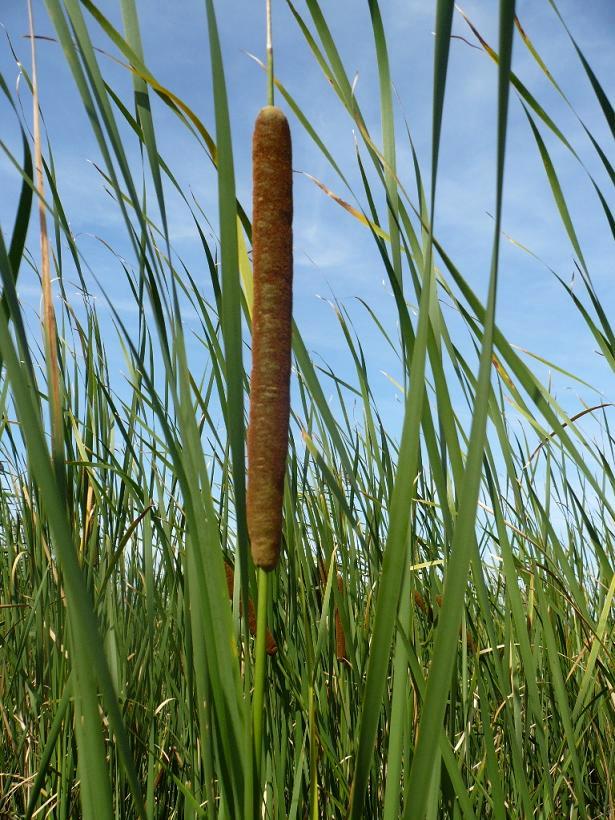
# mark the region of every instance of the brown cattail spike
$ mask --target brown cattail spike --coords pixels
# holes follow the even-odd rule
[[[346,642],[343,624],[339,609],[336,605],[335,610],[335,627],[336,649],[336,657],[338,661],[348,663],[348,659],[346,653]],[[342,576],[338,573],[337,578],[337,584],[340,597],[343,597],[344,593],[344,585]]]
[[[336,604],[334,611],[336,655],[337,660],[344,663],[349,666],[350,664],[346,652],[346,637],[339,608]],[[326,563],[321,558],[318,563],[318,570],[321,588],[325,589],[328,579],[328,568]],[[342,599],[344,596],[344,584],[342,575],[338,572],[336,575],[336,580],[339,594]]]
[[[422,595],[418,590],[414,590],[413,596],[415,604],[423,613],[427,614],[428,608]]]
[[[266,106],[257,115],[253,138],[253,262],[254,298],[252,320],[252,361],[250,411],[247,448],[248,458],[247,519],[254,565],[272,571],[279,559],[282,523],[282,507],[289,424],[292,321],[292,179],[290,131],[286,117],[278,107]]]
[[[422,594],[418,590],[414,590],[413,595],[414,600],[415,604],[427,617],[430,623],[433,622],[433,610],[431,605],[426,602]]]

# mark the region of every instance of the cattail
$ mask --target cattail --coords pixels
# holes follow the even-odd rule
[[[349,661],[346,654],[346,642],[344,628],[338,606],[335,606],[334,615],[335,627],[336,657],[338,661],[343,662],[347,665],[350,665]],[[328,575],[328,571],[326,563],[321,559],[318,564],[318,569],[322,588],[326,587]],[[337,586],[341,597],[344,593],[344,585],[342,575],[337,572]]]
[[[349,662],[346,653],[346,642],[344,629],[339,609],[336,605],[335,612],[335,627],[336,649],[336,656],[338,661],[348,664]],[[344,588],[342,576],[338,572],[337,579],[337,585],[340,596],[343,596]]]
[[[283,112],[275,106],[267,106],[258,113],[253,136],[253,219],[252,232],[254,297],[252,319],[252,360],[250,410],[247,447],[248,461],[247,520],[254,565],[271,571],[279,561],[282,521],[282,510],[285,468],[288,446],[292,325],[292,191],[291,144],[288,122]]]
[[[413,596],[415,604],[424,614],[428,614],[428,608],[426,603],[422,595],[418,590],[414,590]]]
[[[256,614],[252,598],[248,598],[248,625],[250,633],[255,637],[257,629],[257,623]],[[234,586],[234,569],[225,561],[224,565],[225,569],[228,594],[230,599],[233,600]],[[269,629],[266,630],[266,651],[268,655],[272,656],[276,654],[277,650],[277,645],[273,636]],[[240,601],[240,613],[242,613],[242,606]]]
[[[432,622],[433,620],[433,610],[430,604],[426,602],[423,596],[418,590],[414,590],[413,595],[414,602],[417,607],[427,616],[429,621]]]

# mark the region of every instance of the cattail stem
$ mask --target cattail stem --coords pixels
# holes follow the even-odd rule
[[[273,57],[272,34],[271,0],[266,0],[266,40],[267,62],[267,102],[269,106],[274,106],[274,78]]]
[[[257,615],[252,598],[248,597],[247,621],[250,634],[256,637],[257,631]],[[234,592],[234,580],[235,576],[233,567],[225,561],[225,569],[229,599],[232,601]],[[265,646],[266,654],[273,657],[277,652],[277,644],[270,630],[266,628],[265,639]],[[243,614],[243,606],[240,601],[240,614]]]
[[[257,778],[260,782],[261,773],[263,736],[262,730],[263,724],[264,699],[266,639],[267,627],[267,609],[268,575],[263,569],[258,570],[258,600],[255,657],[255,671],[253,705],[253,727]]]

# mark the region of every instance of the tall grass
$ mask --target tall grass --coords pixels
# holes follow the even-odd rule
[[[0,233],[1,458],[0,667],[0,812],[7,816],[290,818],[615,817],[615,654],[612,436],[608,400],[571,418],[497,326],[497,293],[508,110],[521,104],[585,291],[563,284],[609,367],[615,367],[615,336],[593,283],[544,134],[582,163],[572,144],[510,66],[513,48],[526,48],[557,92],[567,99],[517,19],[512,0],[501,0],[497,49],[472,28],[476,43],[497,65],[492,78],[497,100],[493,251],[486,300],[476,293],[438,238],[439,143],[447,122],[445,98],[453,2],[436,2],[431,165],[425,186],[413,143],[414,179],[398,178],[397,134],[386,36],[377,0],[369,0],[380,92],[381,135],[371,133],[318,0],[306,0],[305,11],[287,3],[300,32],[357,133],[357,163],[364,190],[336,199],[370,231],[396,302],[396,326],[367,307],[369,320],[401,359],[404,420],[400,441],[386,427],[361,341],[343,305],[335,310],[355,375],[352,381],[313,363],[299,327],[293,327],[293,398],[281,559],[260,601],[270,629],[260,746],[255,751],[251,707],[255,673],[254,617],[257,583],[247,540],[244,471],[252,292],[249,215],[237,198],[228,101],[214,2],[205,2],[216,122],[211,129],[146,67],[135,0],[121,0],[123,31],[119,33],[92,0],[46,0],[46,8],[84,108],[98,146],[101,175],[124,226],[135,265],[115,257],[134,299],[136,321],[128,325],[110,298],[103,311],[87,293],[93,278],[68,219],[50,145],[32,144],[27,123],[5,77],[0,84],[24,147],[20,158],[1,142],[22,182],[11,234]],[[215,164],[218,180],[217,243],[208,241],[207,218],[181,186],[158,146],[152,96],[161,98]],[[48,305],[43,318],[45,347],[25,329],[32,319],[17,297],[18,278],[27,265],[39,270],[36,233],[27,231],[39,204],[48,223],[57,326],[55,338]],[[170,242],[166,196],[178,193],[191,213],[210,280],[207,286],[184,264]],[[278,98],[345,187],[342,168],[294,97],[292,85],[276,78]],[[105,79],[107,57],[95,49],[116,50],[133,77],[134,101],[121,99]],[[579,64],[613,133],[614,111],[588,60],[573,39]],[[121,384],[108,359],[110,332],[118,335],[128,374]],[[596,230],[614,231],[608,192],[590,178],[606,219]],[[589,141],[612,182],[608,151],[583,123]],[[77,271],[83,297],[67,297],[63,268]],[[129,162],[127,135],[139,140],[145,171]],[[581,433],[588,415],[602,426],[596,442]],[[188,309],[198,320],[198,332],[188,335],[183,317]],[[441,310],[442,297],[452,304],[463,329]],[[36,100],[36,77],[22,66],[24,81]],[[34,174],[41,148],[44,189]]]

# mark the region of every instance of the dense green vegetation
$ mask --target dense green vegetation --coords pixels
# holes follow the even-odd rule
[[[514,2],[501,0],[499,43],[491,53],[498,107],[494,245],[487,298],[477,295],[438,241],[436,186],[453,3],[437,0],[432,159],[425,191],[417,160],[414,180],[398,180],[391,82],[386,40],[376,0],[369,2],[380,81],[382,134],[370,133],[318,1],[292,12],[314,55],[314,69],[325,72],[358,137],[357,158],[365,185],[352,207],[374,239],[397,304],[396,323],[370,317],[400,358],[406,409],[399,441],[385,427],[357,333],[341,306],[337,315],[355,371],[353,383],[313,364],[298,327],[293,330],[294,386],[281,563],[268,582],[267,619],[278,649],[267,661],[260,771],[253,744],[254,641],[243,613],[258,596],[245,525],[245,433],[249,364],[249,325],[251,302],[249,207],[236,199],[227,97],[213,1],[206,0],[216,124],[210,128],[150,74],[142,48],[135,0],[121,0],[124,30],[118,33],[91,0],[46,0],[46,6],[99,146],[103,178],[124,221],[136,265],[116,259],[133,293],[136,319],[128,328],[111,300],[103,312],[87,294],[90,275],[62,205],[51,146],[43,144],[43,200],[33,171],[41,140],[32,141],[7,77],[1,83],[23,137],[23,157],[12,157],[23,178],[13,232],[1,235],[2,308],[0,312],[2,491],[0,497],[0,812],[1,816],[242,818],[615,817],[615,581],[613,444],[606,402],[571,419],[495,323],[507,110],[522,104],[585,290],[568,290],[608,366],[615,367],[615,336],[594,289],[544,136],[575,153],[534,95],[510,70],[511,48],[534,48],[514,21]],[[219,246],[207,241],[206,220],[158,150],[150,99],[159,95],[217,166]],[[175,189],[191,210],[211,281],[184,266],[169,241],[164,192]],[[17,294],[18,275],[29,264],[42,272],[44,346],[29,334]],[[133,65],[134,101],[122,100],[103,78],[107,62],[94,43]],[[339,167],[286,86],[275,91],[296,132],[305,128],[344,187]],[[121,382],[108,360],[109,310],[124,351],[127,375]],[[578,70],[585,73],[614,134],[613,108],[580,50]],[[126,158],[125,134],[141,142],[148,184]],[[470,345],[455,338],[437,295],[454,305]],[[82,278],[82,300],[65,293],[63,264]],[[606,218],[595,230],[614,230],[607,192],[593,183]],[[464,395],[472,424],[462,424],[451,397]],[[594,441],[581,433],[587,414],[603,427]],[[198,318],[198,333],[186,333],[181,312],[189,308]],[[608,150],[587,134],[612,180]],[[42,264],[32,230],[41,205]],[[225,560],[235,567],[232,602],[225,581]],[[34,93],[37,78],[23,67],[25,82]],[[510,415],[524,419],[523,435],[510,424]],[[58,278],[54,302],[49,277]]]

